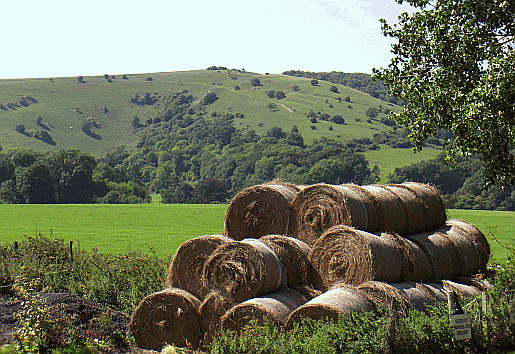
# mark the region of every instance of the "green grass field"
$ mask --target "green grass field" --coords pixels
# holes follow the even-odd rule
[[[154,248],[160,257],[172,256],[183,241],[202,235],[223,233],[223,216],[228,205],[181,205],[153,203],[142,205],[100,205],[96,204],[74,205],[0,205],[0,242],[10,242],[22,239],[22,235],[33,236],[40,232],[44,235],[60,239],[78,241],[82,248],[87,249],[98,247],[100,252],[123,253],[132,250],[140,250],[146,252]],[[515,248],[515,218],[513,212],[457,210],[449,210],[449,217],[465,220],[475,225],[486,235],[496,260],[502,262],[507,260],[508,251],[497,243],[491,236],[492,232],[501,243]]]
[[[441,150],[430,148],[425,148],[416,153],[411,149],[399,148],[394,148],[383,145],[382,144],[380,150],[371,150],[364,153],[365,157],[369,160],[369,167],[372,168],[375,164],[379,167],[381,172],[379,184],[387,183],[387,178],[389,174],[393,172],[395,168],[430,159],[437,157],[441,152]]]
[[[91,249],[97,247],[100,252],[123,253],[132,250],[150,251],[151,248],[156,250],[158,256],[163,257],[174,254],[177,248],[185,241],[194,237],[207,234],[218,234],[223,232],[223,219],[227,205],[181,205],[152,203],[141,205],[103,205],[95,204],[73,205],[0,205],[0,218],[2,222],[0,228],[0,242],[11,242],[17,240],[21,240],[23,235],[34,236],[40,231],[44,236],[78,242],[83,249]]]

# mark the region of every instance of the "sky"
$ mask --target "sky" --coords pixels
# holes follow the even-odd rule
[[[0,21],[0,31],[3,35],[0,53],[0,79],[61,77],[166,72],[204,69],[214,65],[260,73],[279,74],[287,70],[360,72],[371,73],[373,68],[386,67],[392,56],[390,52],[392,40],[382,35],[379,19],[384,18],[391,24],[396,23],[399,13],[412,11],[408,4],[399,5],[393,0],[292,1],[283,0],[237,1],[155,0],[151,1],[113,0],[46,0],[9,0],[2,3],[2,15]]]

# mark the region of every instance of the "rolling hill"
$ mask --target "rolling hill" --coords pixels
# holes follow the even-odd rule
[[[168,95],[186,90],[197,98],[198,103],[206,93],[214,93],[218,99],[203,109],[204,116],[210,117],[212,113],[242,113],[244,117],[233,122],[236,129],[253,129],[261,136],[273,127],[282,127],[286,132],[296,126],[307,144],[322,137],[346,140],[357,138],[372,138],[377,133],[392,131],[394,127],[382,123],[387,117],[387,110],[396,111],[399,107],[348,87],[319,80],[317,85],[312,85],[311,80],[307,78],[282,75],[264,75],[236,70],[196,70],[194,71],[124,75],[105,75],[101,76],[34,79],[0,80],[0,146],[4,149],[21,146],[39,150],[56,150],[68,148],[77,148],[100,157],[115,146],[125,145],[129,148],[135,147],[145,129],[133,129],[132,122],[135,116],[143,123],[163,109]],[[344,125],[320,119],[314,124],[308,117],[310,110],[319,115],[324,113],[331,117],[339,115],[345,119]],[[136,96],[142,97],[148,93],[156,99],[150,104],[136,104],[132,102]],[[52,140],[46,142],[33,137],[37,131],[46,131]],[[267,91],[283,91],[286,97],[282,99],[268,98]],[[422,157],[410,154],[400,163],[403,165],[418,160]],[[376,118],[367,117],[366,111],[375,107],[379,112]],[[375,161],[381,166],[390,158],[374,155]],[[82,128],[86,122],[95,122],[88,135]],[[423,158],[433,157],[439,152],[429,148]],[[14,129],[21,124],[25,127],[24,135]],[[387,149],[384,153],[391,154],[399,149]],[[257,86],[250,82],[257,78],[261,84]]]

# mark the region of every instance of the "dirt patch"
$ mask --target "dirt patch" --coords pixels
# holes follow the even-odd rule
[[[122,313],[72,294],[66,293],[41,293],[36,295],[40,300],[43,305],[49,309],[49,319],[58,323],[67,323],[73,326],[79,336],[103,339],[113,332],[118,330],[121,335],[125,335],[128,321],[128,317]],[[10,297],[0,297],[0,345],[6,344],[13,341],[13,335],[18,329],[20,325],[16,318],[15,314],[24,312],[29,309],[30,303],[20,298]]]

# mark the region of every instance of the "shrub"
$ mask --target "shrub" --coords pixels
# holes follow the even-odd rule
[[[250,80],[250,84],[254,87],[259,86],[261,86],[261,83],[259,79],[255,78],[254,78]]]

